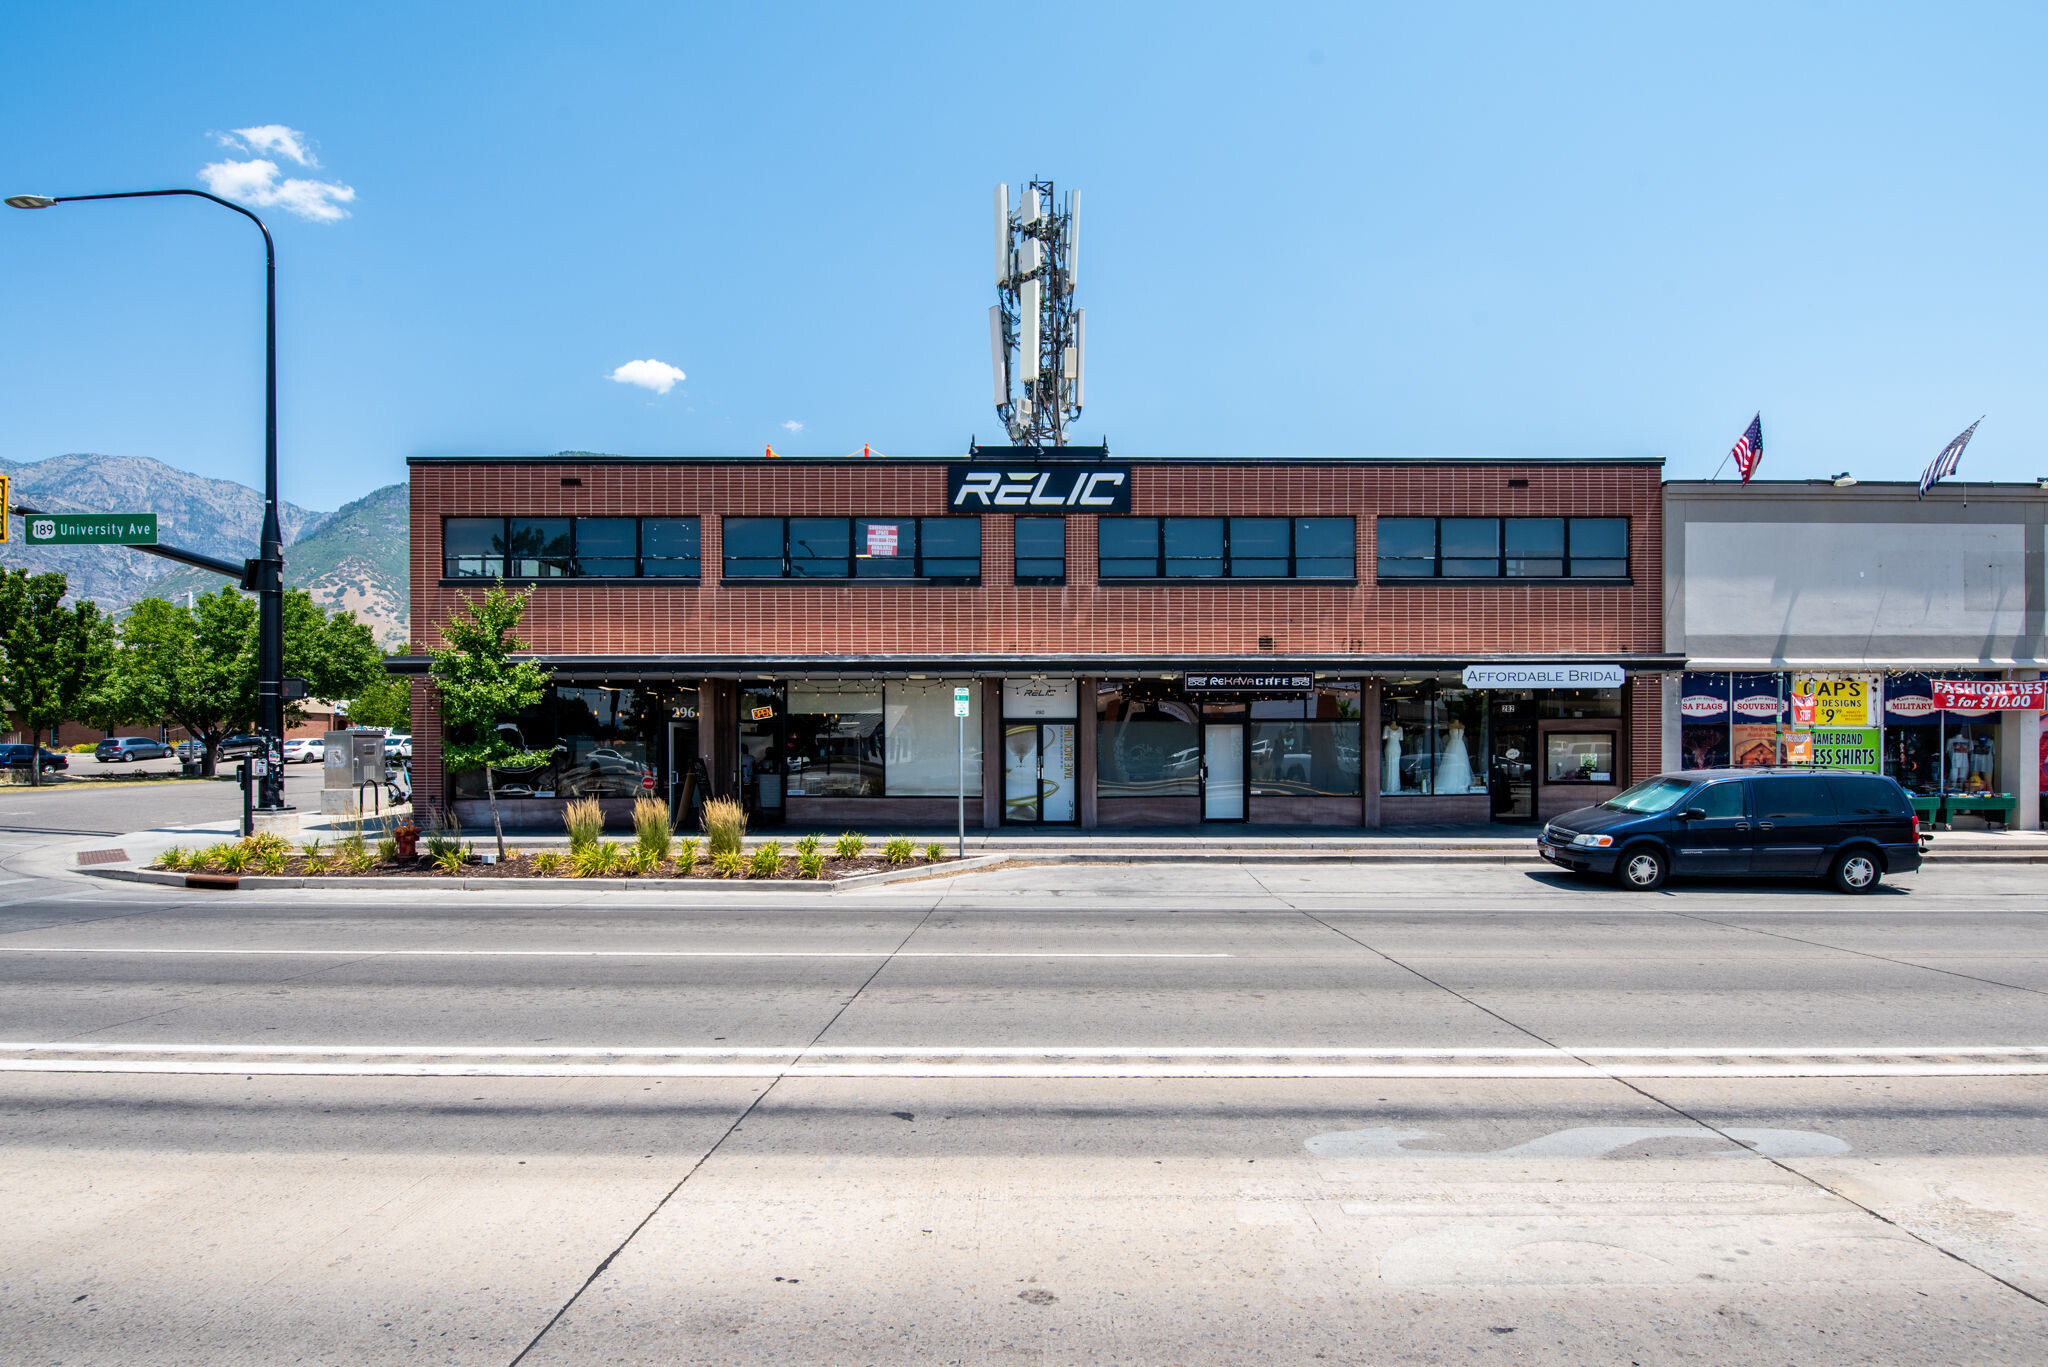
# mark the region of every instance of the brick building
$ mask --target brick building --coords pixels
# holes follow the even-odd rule
[[[419,673],[451,609],[498,578],[536,590],[521,633],[554,675],[549,697],[512,724],[525,748],[554,752],[550,765],[500,776],[500,798],[515,822],[556,828],[562,801],[590,793],[622,807],[647,790],[684,805],[709,792],[743,796],[762,825],[950,825],[962,763],[954,690],[972,701],[964,746],[969,823],[1097,827],[1229,821],[1367,826],[1539,819],[1608,795],[1659,766],[1662,674],[1683,661],[1664,652],[1660,464],[1650,460],[1136,460],[1038,460],[1036,453],[985,449],[958,459],[419,457],[411,461],[415,653],[397,667]],[[414,682],[415,784],[421,802],[478,816],[482,775],[445,775],[432,690]]]

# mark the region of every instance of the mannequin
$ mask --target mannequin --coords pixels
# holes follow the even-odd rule
[[[1454,720],[1450,723],[1443,753],[1435,770],[1436,790],[1439,794],[1464,793],[1473,787],[1473,774],[1465,738],[1465,729],[1461,721]]]
[[[1954,736],[1949,739],[1948,773],[1950,786],[1959,790],[1966,782],[1970,772],[1971,742],[1966,736]]]
[[[1398,794],[1401,789],[1402,730],[1398,725],[1390,722],[1383,729],[1383,757],[1382,792],[1386,794]]]

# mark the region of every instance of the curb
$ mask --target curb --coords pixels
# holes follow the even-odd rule
[[[131,868],[89,868],[74,870],[82,876],[158,886],[200,890],[299,890],[329,888],[351,889],[488,891],[492,890],[665,892],[744,889],[751,892],[802,891],[834,892],[918,878],[935,878],[976,871],[1002,861],[996,856],[975,856],[937,866],[927,865],[859,874],[828,881],[702,878],[674,879],[481,878],[323,876],[310,878],[289,876],[194,874]]]

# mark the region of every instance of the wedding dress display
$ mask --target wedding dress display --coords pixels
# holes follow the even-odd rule
[[[1465,728],[1461,722],[1454,721],[1450,724],[1442,756],[1437,766],[1435,791],[1439,794],[1465,793],[1473,788],[1473,772],[1465,738]]]
[[[1401,789],[1402,730],[1398,725],[1390,723],[1383,728],[1384,746],[1383,753],[1382,790],[1383,794],[1398,794]]]

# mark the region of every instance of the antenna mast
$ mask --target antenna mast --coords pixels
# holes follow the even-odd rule
[[[994,218],[998,303],[990,309],[994,402],[1012,441],[1021,446],[1064,446],[1067,426],[1079,419],[1083,406],[1084,311],[1073,307],[1078,249],[1079,191],[1070,192],[1063,203],[1049,180],[1028,182],[1013,213],[1007,183],[995,189]]]

